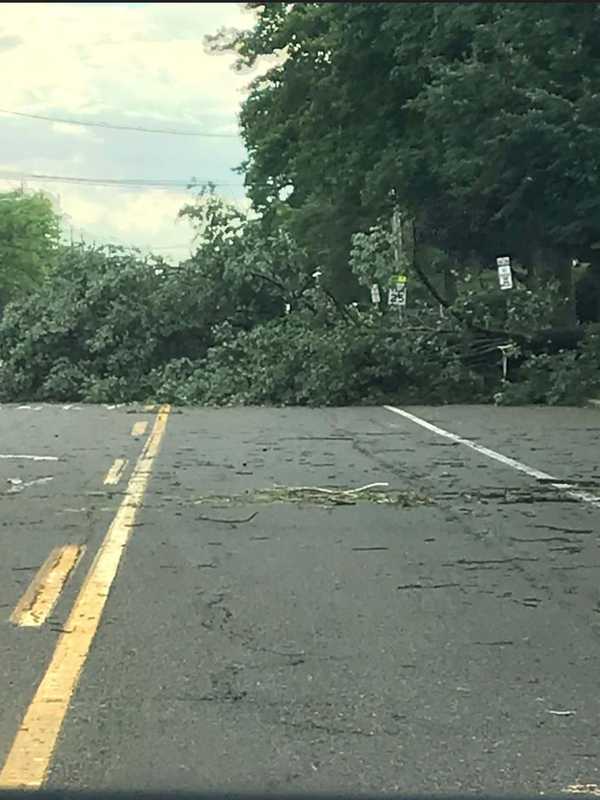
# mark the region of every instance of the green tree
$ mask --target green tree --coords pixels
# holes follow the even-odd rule
[[[529,269],[528,280],[530,287],[558,279],[564,301],[558,309],[557,322],[573,323],[572,256],[586,254],[599,236],[600,129],[596,97],[600,86],[598,46],[592,34],[600,19],[598,4],[474,4],[450,4],[439,17],[424,53],[430,64],[430,77],[409,105],[417,122],[397,152],[395,170],[403,199],[425,216],[428,228],[443,246],[463,256],[475,251],[482,263],[493,264],[494,255],[508,252]],[[443,203],[431,204],[432,188]],[[448,45],[455,40],[456,50],[449,58]]]
[[[240,117],[247,147],[246,180],[254,206],[267,218],[285,190],[292,232],[324,270],[326,280],[343,296],[357,295],[348,267],[352,234],[366,231],[397,204],[415,219],[420,250],[436,247],[449,255],[449,265],[493,267],[495,255],[508,253],[523,266],[529,288],[558,280],[563,299],[556,321],[573,322],[572,257],[580,257],[598,271],[600,180],[599,47],[593,34],[600,20],[599,4],[413,3],[252,3],[258,17],[252,30],[216,39],[216,46],[237,51],[241,66],[251,66],[267,55],[276,61],[254,81]]]
[[[41,282],[46,271],[52,266],[57,254],[60,232],[60,220],[53,208],[50,199],[42,193],[28,194],[21,191],[13,191],[0,194],[0,312],[8,302],[29,292]]]
[[[386,80],[390,65],[384,61],[392,46],[388,39],[381,43],[384,4],[271,3],[259,5],[256,28],[232,38],[224,36],[217,42],[221,48],[232,47],[240,54],[240,66],[252,65],[263,55],[276,56],[279,62],[256,80],[242,110],[241,124],[249,155],[245,168],[248,190],[256,210],[269,222],[273,208],[277,208],[285,191],[289,230],[323,273],[323,285],[343,300],[355,299],[359,288],[348,269],[351,235],[359,230],[366,230],[378,215],[376,209],[363,205],[362,195],[369,166],[378,160],[381,132],[382,95],[391,91]],[[365,76],[363,57],[369,44],[380,42],[369,54],[369,79]]]
[[[261,323],[285,315],[285,304],[299,301],[307,287],[302,284],[303,255],[281,229],[278,235],[266,239],[258,220],[249,220],[236,208],[207,193],[181,211],[198,226],[198,246],[192,258],[174,268],[159,258],[143,258],[138,252],[118,247],[63,246],[38,287],[9,306],[0,322],[0,399],[64,399],[114,402],[144,399],[152,392],[152,372],[176,374],[202,359],[226,329],[242,333]]]
[[[295,305],[313,283],[314,264],[290,232],[285,209],[272,206],[269,221],[255,216],[251,219],[237,207],[219,198],[210,186],[181,210],[180,216],[187,218],[197,230],[197,248],[187,267],[194,290],[202,297],[207,316],[212,316],[214,324],[226,321],[234,326],[248,329],[259,322],[283,314],[286,304]]]

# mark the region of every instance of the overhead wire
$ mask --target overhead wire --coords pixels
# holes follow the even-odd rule
[[[28,113],[5,109],[0,109],[0,113],[14,116],[55,123],[105,129],[144,133],[169,135],[193,137],[222,138],[238,138],[238,134],[232,133],[222,133],[199,131],[186,131],[178,129],[167,129],[125,125],[100,121],[96,122]]]
[[[28,180],[42,182],[117,188],[129,190],[141,190],[149,188],[166,189],[192,189],[210,185],[215,187],[244,188],[242,183],[225,183],[209,180],[199,180],[194,177],[190,179],[102,178],[75,176],[68,176],[6,170],[0,170],[0,180]],[[168,129],[126,125],[101,121],[97,122],[27,113],[6,109],[0,109],[0,113],[13,116],[49,122],[114,130],[193,137],[226,138],[237,138],[237,134],[217,133],[176,129]],[[191,249],[185,245],[178,245],[143,249],[183,250]]]
[[[199,180],[194,177],[190,179],[157,179],[135,178],[114,178],[53,175],[49,174],[22,172],[7,170],[0,170],[0,178],[12,180],[34,180],[46,182],[54,182],[72,184],[114,187],[155,188],[196,188],[211,185],[217,187],[243,188],[243,184],[214,182],[208,179],[204,180]]]

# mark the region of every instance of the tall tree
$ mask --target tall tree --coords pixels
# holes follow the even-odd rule
[[[241,124],[249,156],[246,165],[246,180],[254,206],[269,221],[271,209],[277,206],[280,193],[286,191],[290,228],[324,274],[324,283],[343,297],[352,295],[356,288],[349,280],[348,261],[351,235],[377,218],[375,211],[366,209],[362,201],[367,166],[376,162],[380,126],[377,121],[382,103],[377,100],[377,92],[386,92],[386,79],[390,64],[379,64],[385,53],[384,46],[370,58],[372,88],[366,84],[365,65],[361,61],[365,46],[378,40],[385,11],[383,4],[367,4],[271,3],[257,6],[257,23],[253,30],[219,42],[219,46],[236,48],[243,66],[252,65],[264,55],[275,56],[278,62],[256,80],[242,110]],[[357,59],[352,54],[356,40],[361,42]],[[360,135],[356,136],[357,126],[356,118],[360,119]]]
[[[419,242],[444,249],[457,263],[470,261],[492,266],[496,255],[509,253],[528,268],[531,283],[559,278],[566,302],[559,316],[565,323],[572,320],[571,258],[577,255],[593,262],[599,251],[592,246],[600,240],[600,125],[600,46],[593,35],[600,21],[599,4],[413,3],[253,3],[257,22],[251,30],[218,40],[218,46],[237,50],[241,66],[253,65],[266,55],[276,61],[254,81],[240,117],[248,154],[246,180],[254,206],[266,216],[285,189],[293,231],[320,262],[330,283],[344,281],[349,295],[355,291],[347,272],[351,235],[366,230],[396,202],[416,219]]]

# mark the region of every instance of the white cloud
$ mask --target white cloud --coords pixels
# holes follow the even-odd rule
[[[62,135],[79,138],[83,137],[100,141],[99,137],[95,137],[91,129],[83,126],[60,123],[51,123],[51,130]]]
[[[76,239],[82,237],[87,241],[94,240],[103,241],[102,232],[108,232],[107,241],[118,244],[134,244],[143,248],[160,247],[170,245],[183,248],[191,243],[194,231],[185,220],[177,220],[177,215],[181,207],[190,200],[189,194],[162,190],[148,190],[138,193],[106,187],[80,187],[70,186],[59,190],[61,210],[72,221]]]
[[[59,108],[70,109],[74,114],[83,112],[139,114],[165,116],[176,113],[189,120],[205,109],[231,113],[235,112],[248,78],[232,71],[233,54],[210,55],[205,49],[204,36],[224,26],[247,26],[251,17],[234,3],[149,4],[133,7],[122,4],[110,5],[5,3],[2,7],[3,28],[6,34],[21,39],[22,45],[0,54],[2,73],[11,75],[11,81],[3,86],[3,103],[12,107],[27,106],[38,111]]]
[[[42,115],[139,126],[205,130],[214,133],[237,133],[236,116],[250,77],[233,71],[234,55],[207,53],[203,38],[223,27],[248,27],[254,17],[237,3],[62,4],[2,3],[0,39],[12,45],[0,50],[0,72],[11,77],[2,86],[1,108]],[[3,116],[0,141],[5,169],[73,176],[124,178],[187,178],[194,174],[225,183],[240,183],[240,178],[230,173],[243,157],[239,139],[201,139],[129,133]],[[190,195],[183,192],[143,191],[137,194],[116,189],[55,184],[43,187],[61,195],[61,203],[76,227],[91,228],[98,240],[117,238],[129,244],[185,246],[192,235],[183,222],[175,223],[177,212]]]

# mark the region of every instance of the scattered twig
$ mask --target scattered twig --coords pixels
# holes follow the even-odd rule
[[[429,589],[434,589],[451,588],[460,587],[462,584],[453,582],[454,583],[426,584],[416,583],[396,586],[397,590],[406,590]]]
[[[323,488],[319,487],[311,487],[307,486],[301,487],[285,487],[276,485],[275,488],[280,489],[284,489],[290,493],[307,492],[315,492],[329,494],[336,494],[340,493],[340,490]]]
[[[285,489],[290,492],[315,492],[338,495],[350,495],[366,491],[370,489],[388,487],[390,483],[384,482],[379,482],[377,483],[373,483],[353,489],[346,490],[338,489],[331,489],[320,487],[311,486],[289,487],[276,486],[276,488]]]
[[[362,492],[374,488],[381,488],[390,486],[388,482],[377,482],[373,483],[354,489],[344,490],[343,494],[350,494]]]
[[[215,518],[204,516],[195,517],[197,520],[208,521],[218,523],[241,524],[249,522],[257,516],[258,512],[254,512],[246,518],[242,519],[231,519]]]
[[[473,642],[474,645],[485,646],[505,646],[514,645],[514,641],[510,640],[500,640],[498,641],[477,641]]]

